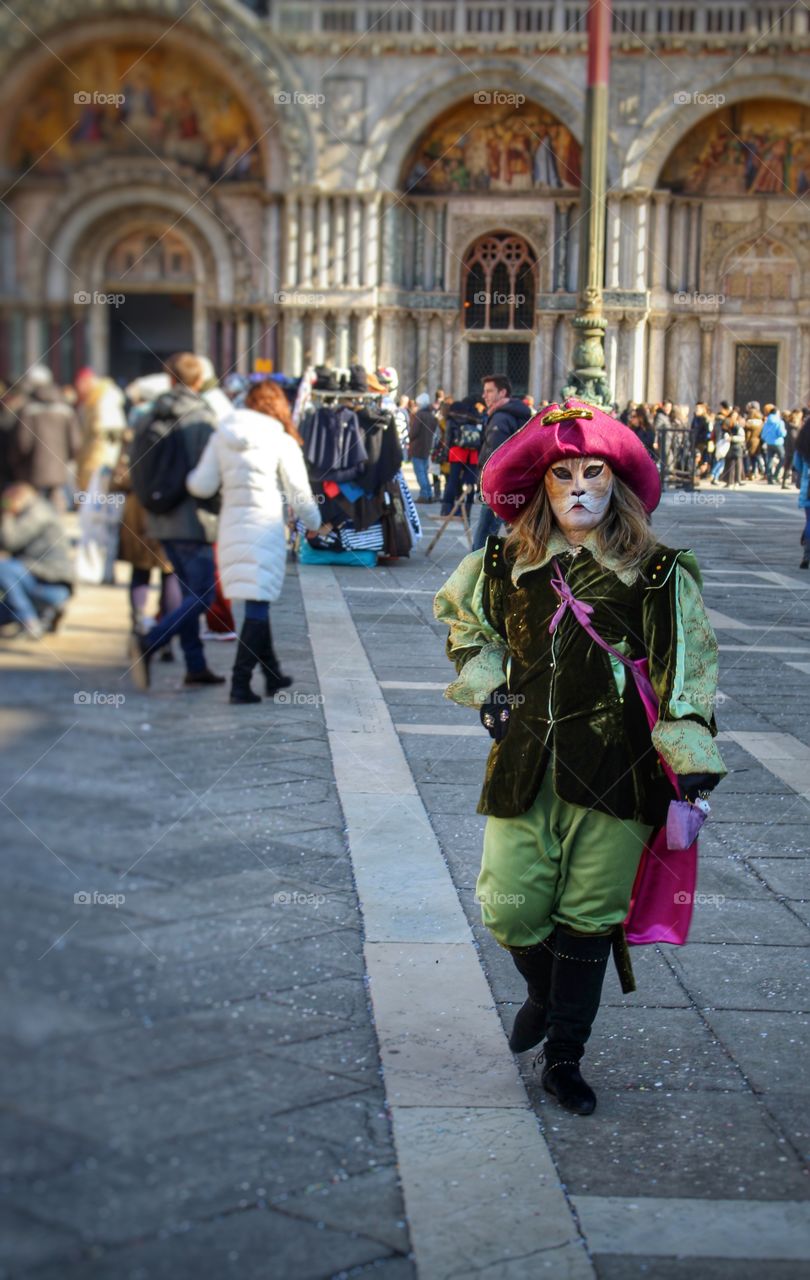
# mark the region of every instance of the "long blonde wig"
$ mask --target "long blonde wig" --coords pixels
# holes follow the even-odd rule
[[[620,568],[629,570],[638,569],[655,544],[648,516],[642,503],[633,491],[614,473],[612,494],[606,515],[595,531],[597,549],[602,557],[609,557],[618,562]],[[524,563],[536,563],[544,560],[551,535],[558,528],[544,482],[541,482],[536,493],[508,534],[506,545],[513,558]]]

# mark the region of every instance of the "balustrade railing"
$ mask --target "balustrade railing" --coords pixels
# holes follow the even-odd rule
[[[253,11],[268,18],[271,26],[280,36],[308,35],[330,37],[438,37],[443,40],[473,38],[494,42],[509,36],[527,37],[548,35],[557,38],[584,32],[587,0],[396,0],[392,3],[374,0],[242,0]],[[661,39],[705,40],[726,37],[779,40],[807,34],[810,30],[810,11],[806,0],[759,0],[615,0],[613,15],[613,30],[615,41]]]

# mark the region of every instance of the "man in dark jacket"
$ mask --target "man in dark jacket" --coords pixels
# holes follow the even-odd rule
[[[77,457],[81,442],[80,426],[76,415],[54,383],[51,371],[43,365],[34,365],[24,377],[20,387],[24,398],[16,409],[17,425],[12,452],[14,480],[31,485],[52,502],[58,512],[66,510],[65,489],[68,478],[68,464]]]
[[[513,396],[509,379],[501,375],[487,375],[482,381],[483,398],[487,409],[483,439],[478,461],[480,475],[484,465],[490,455],[532,417],[532,412],[522,399]],[[482,502],[474,536],[473,551],[484,548],[488,536],[497,534],[500,527],[500,519]]]
[[[215,566],[213,544],[216,540],[217,518],[205,503],[187,494],[176,507],[165,513],[147,513],[148,532],[160,541],[179,581],[183,595],[181,605],[164,617],[145,635],[133,633],[130,651],[133,679],[140,688],[148,689],[150,660],[153,653],[164,647],[175,634],[179,634],[187,669],[184,683],[189,686],[225,683],[223,678],[208,670],[199,631],[199,617],[212,601],[215,593]],[[188,473],[196,466],[216,425],[216,415],[199,393],[205,379],[205,369],[198,357],[189,352],[171,356],[165,365],[172,379],[172,388],[155,401],[151,415],[141,427],[156,416],[171,425],[171,431],[181,432]]]
[[[55,630],[72,589],[73,572],[65,533],[55,509],[28,484],[12,484],[3,491],[0,519],[0,624],[15,622],[33,639],[40,639],[45,630]]]
[[[416,501],[420,503],[431,503],[433,499],[429,471],[429,459],[439,432],[439,425],[427,393],[423,393],[416,398],[416,411],[410,416],[409,427],[409,454],[420,490],[420,494]]]

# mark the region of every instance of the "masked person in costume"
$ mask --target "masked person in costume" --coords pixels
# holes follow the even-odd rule
[[[657,467],[632,431],[596,407],[570,400],[544,409],[491,455],[480,478],[484,501],[512,527],[506,539],[490,537],[484,549],[467,556],[436,596],[435,615],[449,626],[448,653],[458,672],[446,695],[462,705],[479,707],[483,725],[494,739],[477,812],[488,815],[477,893],[484,923],[511,955],[529,990],[516,1018],[509,1046],[518,1053],[544,1042],[543,1086],[569,1110],[589,1115],[597,1099],[578,1069],[599,1005],[608,958],[613,949],[624,990],[634,990],[624,929],[632,903],[639,904],[641,878],[658,878],[658,919],[629,941],[681,941],[672,925],[686,898],[665,862],[648,847],[665,823],[670,800],[704,798],[726,772],[713,739],[718,647],[701,599],[701,574],[691,551],[670,549],[656,541],[648,518],[661,498]]]

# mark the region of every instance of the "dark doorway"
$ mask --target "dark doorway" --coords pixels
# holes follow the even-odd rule
[[[763,344],[746,344],[738,343],[735,349],[734,403],[743,409],[749,401],[756,400],[761,406],[767,403],[777,403],[777,377],[778,349],[777,345]]]
[[[529,343],[525,342],[471,342],[469,346],[468,379],[467,395],[481,395],[481,379],[488,374],[499,374],[507,376],[511,383],[514,396],[522,396],[528,393],[530,353]]]
[[[134,293],[126,294],[124,302],[117,306],[107,303],[110,315],[109,374],[114,380],[126,383],[137,377],[160,371],[166,358],[177,352],[193,349],[193,297],[191,293],[167,294]]]

